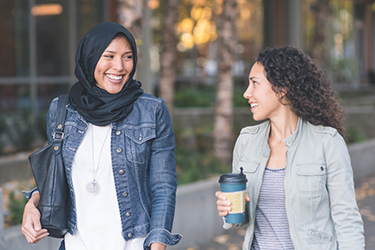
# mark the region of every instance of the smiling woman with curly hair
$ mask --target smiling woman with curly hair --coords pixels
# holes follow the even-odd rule
[[[322,72],[307,55],[295,48],[289,46],[275,49],[266,49],[258,55],[249,75],[249,85],[243,95],[248,101],[255,121],[267,120],[259,125],[243,128],[237,140],[233,155],[233,172],[238,173],[242,168],[248,180],[245,216],[242,224],[232,224],[225,222],[224,227],[248,225],[243,246],[243,250],[264,249],[328,249],[364,249],[364,234],[363,223],[356,203],[351,162],[343,136],[344,132],[343,111],[335,97],[329,82]],[[224,217],[231,212],[231,203],[221,191],[216,193],[219,215]]]
[[[345,129],[344,124],[343,111],[334,95],[335,93],[330,83],[324,74],[312,61],[308,56],[301,51],[290,46],[277,49],[266,49],[258,55],[256,61],[263,65],[268,80],[272,85],[273,91],[280,97],[281,101],[285,100],[286,104],[290,105],[293,112],[298,116],[305,119],[315,125],[322,125],[336,128],[339,133],[344,136]]]

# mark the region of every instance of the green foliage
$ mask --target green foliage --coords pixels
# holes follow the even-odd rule
[[[15,113],[9,114],[0,114],[0,154],[5,153],[3,149],[7,147],[8,153],[31,150],[35,145],[39,146],[45,143],[46,139],[46,131],[45,112],[41,112],[35,113],[28,109],[24,109]]]
[[[8,225],[17,225],[22,223],[22,219],[23,215],[24,207],[27,202],[27,199],[22,195],[16,196],[14,191],[11,191],[9,195],[9,208],[8,206],[9,212],[9,218]]]
[[[27,202],[27,200],[21,190],[31,190],[36,185],[34,178],[29,178],[31,179],[27,179],[16,181],[16,180],[5,183],[1,186],[3,192],[4,224],[5,229],[10,226],[15,225],[22,223],[22,219],[24,207]]]
[[[48,112],[39,112],[34,114],[34,120],[33,125],[35,129],[35,131],[42,141],[47,141],[46,130],[46,113]]]
[[[215,101],[216,90],[214,85],[205,85],[198,87],[184,87],[177,90],[175,94],[175,101],[174,103],[175,107],[214,107]],[[246,99],[244,99],[242,95],[246,88],[242,86],[235,86],[233,92],[233,103],[235,107],[243,107],[248,106]]]
[[[334,79],[332,80],[336,83],[350,83],[354,80],[353,79],[357,77],[358,71],[359,68],[358,63],[355,59],[345,58],[341,58],[339,59],[332,59],[332,64],[331,66]]]
[[[185,87],[180,89],[176,91],[175,98],[175,107],[212,107],[214,106],[215,98],[215,94],[216,94],[214,86],[203,86],[198,88],[190,87]]]
[[[230,166],[221,163],[214,155],[212,151],[212,127],[207,127],[203,128],[199,127],[194,129],[181,129],[175,128],[176,146],[175,155],[176,153],[176,159],[177,177],[179,185],[195,181],[231,171]]]
[[[345,138],[347,143],[349,144],[353,143],[360,142],[364,141],[368,139],[366,135],[363,133],[359,131],[354,127],[353,128],[352,126],[347,129]]]
[[[247,86],[235,86],[233,96],[233,101],[234,107],[249,107],[248,100],[243,97],[243,93],[245,92]]]
[[[13,119],[11,124],[8,127],[7,131],[10,138],[15,149],[20,151],[24,151],[30,148],[35,138],[35,134],[32,117],[31,112],[28,110],[23,110],[19,113],[17,113],[15,119]]]
[[[204,151],[192,150],[187,148],[181,147],[176,147],[176,156],[177,176],[179,185],[207,178],[211,176],[217,175],[223,173],[229,172],[231,171],[230,167],[220,163],[220,161],[214,156],[212,152],[208,151]]]
[[[212,151],[213,148],[212,127],[200,127],[188,129],[181,129],[174,127],[176,142],[176,158],[178,185],[207,178],[214,175],[218,175],[224,173],[231,172],[231,167],[220,162],[214,155]],[[214,107],[215,101],[216,90],[214,85],[204,85],[206,86],[194,87],[186,87],[178,89],[175,96],[175,107]],[[233,92],[233,103],[235,107],[244,107],[248,106],[247,100],[243,98],[244,86],[235,86]]]

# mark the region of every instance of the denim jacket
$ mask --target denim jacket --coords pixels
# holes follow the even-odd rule
[[[295,250],[318,249],[324,250],[341,249],[364,249],[364,232],[362,219],[356,203],[351,163],[345,142],[338,132],[331,127],[315,126],[300,118],[295,133],[284,140],[287,150],[287,162],[284,179],[285,205],[291,238]],[[255,213],[263,178],[263,174],[270,155],[268,141],[270,126],[269,121],[262,124],[243,128],[236,142],[233,158],[233,172],[239,172],[242,166],[248,180],[247,192],[250,196],[250,201],[247,205],[244,224],[248,224],[243,249],[247,250],[251,248],[254,233]],[[226,224],[226,228],[233,226]]]
[[[163,100],[147,94],[143,94],[135,101],[133,109],[124,120],[111,124],[111,151],[112,163],[115,185],[122,226],[122,237],[127,240],[147,235],[144,244],[144,249],[150,249],[151,243],[157,242],[167,245],[174,245],[178,243],[182,236],[178,234],[171,234],[175,208],[175,201],[177,182],[174,150],[175,146],[174,134],[168,110]],[[68,183],[70,190],[70,198],[69,233],[74,234],[77,228],[75,199],[72,181],[72,165],[75,154],[83,139],[89,123],[68,103],[67,108],[67,114],[64,131],[63,148],[63,156]],[[55,120],[58,98],[54,98],[51,104],[47,116],[47,131],[48,143],[52,143],[55,124]]]

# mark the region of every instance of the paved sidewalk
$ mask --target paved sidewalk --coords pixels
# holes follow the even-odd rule
[[[356,195],[359,208],[364,222],[365,234],[366,246],[366,250],[375,250],[375,174],[374,176],[363,178],[360,183],[356,189]]]
[[[375,250],[375,174],[374,176],[363,178],[358,184],[357,182],[356,195],[358,204],[364,223],[365,230],[366,250]],[[237,229],[231,229],[227,231],[227,234],[221,235],[214,238],[210,241],[203,244],[199,246],[189,248],[186,250],[242,250],[242,245],[243,239],[245,232],[245,228],[241,228]]]

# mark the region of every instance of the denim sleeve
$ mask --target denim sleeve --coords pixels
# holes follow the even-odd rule
[[[34,193],[39,193],[39,189],[38,191],[37,187],[36,187],[30,191],[27,191],[23,190],[22,192],[28,200],[31,198]]]
[[[163,100],[156,115],[156,137],[153,141],[151,147],[150,174],[150,181],[152,200],[151,220],[150,225],[150,231],[145,240],[143,248],[149,250],[152,243],[157,242],[166,245],[174,245],[178,243],[182,236],[179,234],[171,234],[174,216],[176,197],[177,179],[174,148],[175,150],[175,142],[170,115]]]
[[[339,249],[365,249],[364,231],[362,219],[358,209],[355,197],[355,193],[353,179],[353,174],[350,157],[344,140],[337,132],[328,144],[325,150],[326,154],[327,174],[327,187],[329,192],[329,196],[331,208],[331,212],[335,227]]]

